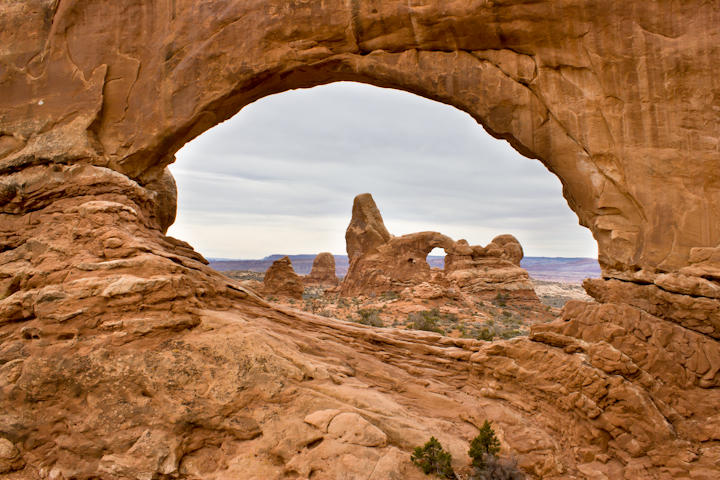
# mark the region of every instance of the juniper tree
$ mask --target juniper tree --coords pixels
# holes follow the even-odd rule
[[[481,467],[485,465],[485,456],[490,455],[495,456],[500,450],[500,442],[492,428],[491,423],[485,420],[478,434],[471,442],[468,454],[472,459],[472,463],[474,466]]]

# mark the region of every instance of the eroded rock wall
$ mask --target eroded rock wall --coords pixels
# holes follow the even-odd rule
[[[144,478],[167,475],[208,478],[251,472],[260,479],[375,471],[383,478],[419,476],[406,459],[411,448],[435,434],[453,452],[460,469],[467,443],[485,418],[493,419],[503,442],[529,473],[546,478],[716,478],[720,463],[717,312],[720,239],[720,123],[716,112],[720,97],[720,10],[714,2],[498,1],[381,1],[307,0],[166,1],[100,0],[89,2],[34,0],[0,4],[0,425],[1,468],[17,478]],[[524,154],[542,161],[561,180],[566,201],[597,240],[605,279],[587,285],[600,304],[569,304],[562,321],[540,328],[529,338],[489,344],[364,327],[276,309],[209,269],[189,245],[162,235],[174,217],[174,190],[165,168],[183,144],[264,95],[341,80],[352,80],[410,91],[458,107]],[[319,428],[302,420],[325,409],[358,414],[345,428],[385,433],[388,444],[354,445],[342,431]]]

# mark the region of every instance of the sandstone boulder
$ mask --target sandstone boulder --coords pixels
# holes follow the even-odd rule
[[[273,262],[266,272],[263,281],[263,293],[266,295],[275,295],[297,299],[301,299],[304,289],[302,278],[293,271],[291,260],[286,256]]]
[[[328,434],[341,442],[370,447],[384,447],[387,443],[387,435],[358,414],[353,412],[342,412],[336,409],[329,409],[315,412],[305,417],[304,421],[309,424]]]
[[[25,462],[23,461],[19,451],[12,442],[5,438],[0,437],[0,474],[6,473],[21,469],[25,466]]]
[[[345,412],[337,415],[330,422],[327,429],[328,434],[343,442],[358,445],[370,447],[384,447],[387,443],[387,438],[386,434],[356,413],[350,412]]]
[[[491,244],[498,245],[503,251],[501,258],[505,259],[519,266],[524,254],[522,247],[517,239],[513,235],[507,234],[496,236],[491,242]]]
[[[336,275],[334,256],[328,252],[324,252],[317,255],[314,260],[310,274],[304,277],[303,280],[304,284],[310,286],[333,287],[337,286],[339,284],[339,280]]]

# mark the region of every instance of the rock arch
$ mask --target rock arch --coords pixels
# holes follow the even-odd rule
[[[45,456],[49,465],[77,464],[78,454],[57,446],[37,450],[49,433],[24,413],[42,404],[50,421],[99,398],[120,405],[105,385],[119,380],[81,347],[84,341],[97,341],[140,370],[141,382],[150,382],[151,353],[133,357],[133,342],[143,340],[163,352],[160,339],[183,338],[190,363],[200,357],[200,340],[186,329],[214,321],[207,309],[229,308],[238,301],[268,329],[287,320],[250,295],[216,276],[187,244],[162,235],[174,217],[174,183],[165,169],[177,148],[255,100],[275,92],[349,79],[408,91],[455,106],[469,113],[493,135],[507,139],[519,152],[542,161],[563,182],[565,199],[598,241],[604,279],[586,284],[600,304],[570,304],[564,322],[537,330],[531,339],[491,346],[456,345],[462,352],[448,352],[444,343],[415,338],[395,360],[424,351],[419,345],[430,341],[436,355],[468,361],[453,371],[492,409],[505,397],[520,419],[536,408],[550,419],[566,414],[574,429],[567,440],[550,420],[537,431],[553,460],[535,472],[545,475],[618,468],[633,479],[643,469],[657,473],[672,463],[675,472],[718,468],[708,458],[718,454],[708,442],[717,439],[720,318],[720,204],[717,40],[720,11],[710,2],[665,3],[580,1],[490,1],[308,0],[207,2],[111,0],[90,2],[37,0],[0,6],[0,326],[4,358],[15,361],[5,384],[8,418],[0,429],[32,464]],[[135,452],[156,441],[186,455],[196,436],[242,438],[234,426],[203,416],[182,424],[179,404],[173,404],[163,431],[136,438],[135,450],[122,453],[131,435],[80,462],[108,472],[130,471]],[[532,405],[497,387],[498,379],[530,385]],[[268,361],[290,377],[319,376],[289,367],[276,356]],[[685,462],[668,458],[682,444],[702,454]],[[373,349],[351,327],[342,334],[361,349]],[[93,424],[91,431],[122,424],[120,409],[115,420]],[[83,377],[81,365],[91,365],[100,382]],[[149,426],[152,418],[138,410],[134,423]],[[212,371],[212,363],[199,362],[187,372]],[[47,395],[79,399],[58,407]],[[539,371],[532,363],[540,360],[559,368]],[[70,359],[63,370],[53,367],[64,354]],[[314,328],[329,328],[317,320],[303,319]],[[246,418],[245,432],[257,431]],[[591,390],[576,378],[590,379]]]

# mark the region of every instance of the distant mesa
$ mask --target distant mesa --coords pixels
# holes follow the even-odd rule
[[[335,257],[330,252],[322,252],[315,257],[310,274],[303,278],[303,283],[307,286],[315,286],[328,288],[337,286],[339,284],[339,280],[336,275]]]
[[[404,292],[412,295],[413,289],[422,285],[418,290],[420,296],[428,295],[431,290],[436,298],[438,290],[450,299],[460,294],[488,300],[500,295],[510,301],[519,301],[542,310],[542,305],[534,291],[528,272],[519,266],[523,256],[523,250],[516,237],[506,234],[497,236],[487,246],[471,245],[465,240],[456,240],[437,232],[427,231],[395,237],[387,231],[380,212],[371,195],[367,193],[355,197],[352,212],[352,217],[346,232],[347,251],[350,262],[348,272],[339,288],[342,296],[380,294],[388,292]],[[429,253],[436,248],[443,248],[446,254],[444,269],[431,268],[426,260]]]

